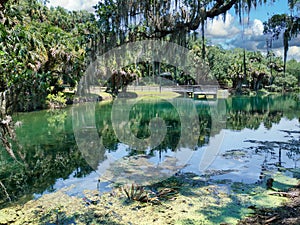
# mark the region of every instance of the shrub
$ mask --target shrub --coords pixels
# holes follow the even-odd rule
[[[48,94],[47,99],[47,103],[49,106],[49,107],[51,110],[64,108],[66,106],[66,102],[67,102],[66,98],[62,92],[58,92],[57,94]]]

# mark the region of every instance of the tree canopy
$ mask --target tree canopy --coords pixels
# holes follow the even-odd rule
[[[233,7],[241,20],[244,12],[248,13],[259,4],[267,3],[267,0],[216,0],[155,1],[107,0],[100,2],[95,6],[95,14],[84,11],[67,11],[61,7],[47,8],[42,0],[0,0],[0,73],[0,92],[6,92],[5,111],[3,115],[13,108],[17,110],[31,110],[44,107],[47,94],[55,94],[63,90],[64,85],[75,87],[90,61],[95,59],[97,55],[124,43],[138,40],[151,39],[161,39],[174,42],[192,50],[194,60],[190,63],[204,63],[210,70],[209,76],[215,76],[219,81],[238,88],[243,82],[254,82],[255,77],[272,77],[280,73],[281,63],[273,59],[265,60],[263,56],[259,56],[260,60],[254,62],[250,53],[241,51],[228,51],[215,46],[208,46],[205,37],[205,25],[206,21],[220,15],[226,20],[226,12]],[[271,34],[272,38],[277,38],[282,34],[284,38],[285,53],[283,70],[286,71],[286,56],[288,48],[288,42],[299,33],[299,19],[295,14],[285,15],[274,15],[265,25],[265,33]],[[129,65],[126,71],[141,76],[148,76],[157,70],[157,62],[154,66],[143,62],[138,67]],[[180,68],[173,68],[167,65],[161,69],[176,73],[176,79],[182,83],[186,83],[186,74],[180,74]],[[298,0],[289,0],[291,10],[297,7]],[[191,79],[197,80],[196,75],[191,70]],[[256,85],[252,83],[251,88],[258,89]],[[200,38],[197,32],[200,28],[201,34]]]
[[[49,9],[38,1],[33,0],[27,1],[20,0],[16,3],[13,1],[8,1],[5,8],[2,9],[2,16],[0,26],[0,64],[1,82],[0,93],[8,90],[12,93],[5,103],[10,104],[16,103],[15,110],[30,110],[43,107],[45,98],[48,93],[55,93],[61,89],[63,83],[67,83],[74,87],[81,77],[85,68],[87,52],[89,51],[90,41],[89,35],[95,32],[92,25],[96,23],[94,15],[84,11],[76,12],[69,12],[61,7],[53,8]],[[7,106],[7,110],[12,108]]]
[[[260,4],[266,3],[268,0],[190,0],[180,1],[176,0],[168,1],[161,0],[157,1],[150,0],[146,1],[118,0],[106,0],[97,4],[95,8],[101,27],[101,31],[105,36],[103,41],[113,47],[116,44],[121,44],[127,41],[132,41],[144,39],[158,39],[165,38],[181,45],[186,46],[187,42],[187,37],[200,28],[202,39],[202,56],[204,59],[205,49],[204,41],[205,33],[205,24],[208,19],[212,19],[222,14],[225,22],[227,11],[234,7],[235,10],[241,21],[243,12],[249,13],[251,9],[255,8]]]
[[[270,91],[299,90],[300,62],[293,60],[287,62],[287,54],[290,40],[298,35],[300,31],[300,21],[298,16],[294,14],[273,15],[265,24],[265,33],[270,34],[273,40],[283,35],[285,55],[283,61],[274,55],[272,49],[268,49],[268,54],[240,49],[226,50],[219,46],[210,46],[205,38],[205,26],[207,21],[221,15],[226,21],[226,14],[229,9],[234,8],[241,21],[244,13],[248,13],[258,5],[268,2],[268,0],[164,0],[149,1],[127,0],[105,0],[98,3],[95,7],[95,14],[84,11],[69,11],[61,7],[47,8],[44,1],[38,0],[0,0],[0,139],[8,155],[16,161],[19,156],[12,150],[15,134],[13,129],[14,124],[10,115],[15,111],[27,111],[45,108],[48,101],[61,99],[64,104],[64,85],[74,89],[83,76],[90,62],[95,60],[98,55],[125,43],[148,39],[170,41],[189,49],[190,59],[190,71],[185,71],[179,67],[159,62],[152,62],[150,55],[147,62],[137,62],[133,65],[127,65],[119,71],[115,70],[112,77],[105,83],[112,94],[116,94],[119,89],[126,90],[125,86],[136,78],[158,75],[163,72],[168,73],[177,84],[191,84],[200,83],[202,78],[215,78],[223,88],[229,88],[235,90],[246,86],[248,91],[258,91],[263,88]],[[295,9],[300,0],[288,0],[291,10]],[[201,65],[204,70],[199,74],[194,65]],[[103,132],[110,133],[114,131],[105,129]],[[49,157],[45,162],[49,162],[53,159]],[[63,138],[58,143],[64,142]]]
[[[268,21],[264,22],[264,33],[271,36],[271,37],[270,41],[272,46],[272,40],[277,39],[282,35],[284,50],[284,72],[286,71],[286,67],[287,55],[289,47],[289,43],[293,38],[297,37],[300,32],[300,18],[298,15],[294,15],[293,11],[296,8],[297,11],[300,7],[300,1],[298,0],[289,0],[288,3],[289,3],[289,7],[291,12],[290,15],[286,14],[276,14],[271,17]]]

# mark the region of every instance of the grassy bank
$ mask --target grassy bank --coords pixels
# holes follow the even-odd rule
[[[134,90],[123,93],[122,92],[118,94],[119,97],[132,98],[141,98],[145,99],[157,98],[170,99],[175,98],[180,96],[181,95],[175,92],[163,90],[162,91],[156,90],[150,90],[146,89],[144,90]],[[69,92],[65,92],[66,97],[71,99],[71,102],[78,103],[87,101],[91,101],[95,99],[98,101],[111,101],[113,100],[113,96],[109,93],[105,92],[103,89],[99,88],[94,88],[90,90],[91,92],[83,97],[80,97]]]

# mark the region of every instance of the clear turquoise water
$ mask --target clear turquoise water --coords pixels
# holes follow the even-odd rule
[[[232,97],[211,102],[200,102],[184,103],[190,99],[178,99],[173,103],[163,99],[153,100],[140,100],[128,111],[118,108],[112,113],[112,103],[91,103],[73,106],[55,113],[44,111],[16,114],[15,119],[22,122],[22,126],[16,129],[22,159],[23,167],[12,161],[2,150],[0,178],[16,199],[24,195],[34,197],[66,187],[72,187],[69,191],[70,195],[80,195],[82,190],[99,188],[98,179],[100,178],[100,191],[108,191],[111,184],[130,182],[150,183],[167,177],[179,172],[193,172],[214,180],[228,179],[248,183],[254,183],[260,180],[261,172],[266,168],[270,173],[285,169],[299,168],[300,150],[299,142],[300,134],[300,106],[298,96],[268,96],[264,97]],[[124,116],[128,112],[128,117]]]

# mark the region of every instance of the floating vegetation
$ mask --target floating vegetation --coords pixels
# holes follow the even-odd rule
[[[110,166],[102,175],[105,179],[110,181],[116,184],[116,186],[120,186],[133,183],[137,183],[141,185],[147,185],[161,181],[162,181],[170,177],[170,174],[174,174],[184,166],[180,163],[176,157],[166,157],[165,159],[158,167],[156,163],[149,161],[149,156],[142,154],[144,155],[139,155],[127,157],[116,161],[111,163]]]
[[[275,195],[283,197],[287,197],[290,201],[286,204],[282,205],[275,208],[258,208],[253,206],[252,208],[255,212],[251,216],[244,219],[239,222],[238,225],[267,224],[284,224],[295,225],[300,224],[300,190],[298,185],[298,188],[294,188],[286,192],[271,192],[270,195]]]
[[[226,169],[228,170],[207,170],[205,171],[205,175],[208,177],[213,176],[222,175],[234,172],[236,172],[239,170],[230,169]]]
[[[0,224],[113,224],[130,224],[134,225],[169,224],[204,224],[208,225],[221,224],[237,224],[238,220],[253,212],[270,212],[270,215],[263,215],[258,218],[267,220],[276,215],[271,211],[270,207],[278,209],[291,198],[295,201],[300,198],[298,192],[289,192],[289,188],[297,185],[299,180],[282,175],[282,173],[273,174],[273,186],[274,190],[267,190],[265,184],[260,185],[237,183],[232,183],[227,185],[209,184],[205,183],[201,176],[191,173],[181,173],[150,186],[140,186],[136,184],[125,185],[108,193],[101,195],[96,191],[86,191],[83,197],[68,196],[65,192],[69,190],[59,191],[44,195],[39,199],[30,201],[24,204],[17,205],[0,210]],[[281,213],[279,217],[274,218],[274,224],[281,218]],[[294,211],[288,215],[294,217]]]
[[[246,151],[245,150],[233,149],[234,150],[229,150],[222,154],[222,158],[223,157],[227,159],[232,159],[241,161],[243,159],[249,157]]]

